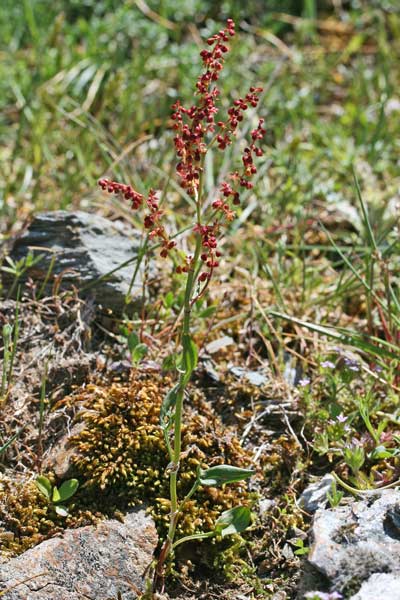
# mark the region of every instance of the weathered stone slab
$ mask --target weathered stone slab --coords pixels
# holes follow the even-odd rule
[[[377,600],[381,598],[387,600],[400,600],[400,574],[377,573],[372,575],[367,581],[363,583],[359,591],[356,595],[352,596],[350,600]]]
[[[309,562],[331,582],[333,588],[341,592],[346,588],[359,589],[372,575],[384,573],[398,577],[400,572],[400,492],[396,490],[385,490],[378,494],[359,501],[352,501],[348,504],[331,509],[320,509],[316,512],[312,528],[313,543],[308,558]]]
[[[16,262],[26,257],[30,251],[36,256],[43,254],[42,259],[26,272],[20,280],[25,281],[28,275],[41,284],[50,273],[48,289],[50,291],[56,278],[59,278],[61,290],[75,285],[83,296],[94,296],[95,300],[107,308],[120,312],[124,307],[125,297],[129,290],[136,263],[126,264],[137,256],[140,245],[140,233],[117,222],[113,222],[98,215],[83,212],[53,211],[36,215],[25,233],[15,241],[11,249],[10,256]],[[140,268],[131,293],[132,300],[138,302],[141,296],[142,282]],[[13,282],[13,278],[3,273],[3,281],[8,288]],[[50,265],[54,256],[54,265]]]
[[[0,565],[0,593],[3,592],[2,600],[103,600],[116,599],[119,591],[124,600],[135,600],[144,589],[144,572],[151,561],[157,542],[157,536],[154,523],[143,509],[127,514],[124,523],[113,519],[102,522],[96,526],[89,526],[66,531],[62,537],[50,539],[27,551],[20,556]]]

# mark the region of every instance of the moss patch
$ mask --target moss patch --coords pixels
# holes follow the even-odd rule
[[[168,460],[163,434],[159,424],[159,412],[164,395],[171,386],[171,382],[155,373],[146,374],[135,371],[129,384],[114,383],[110,386],[90,385],[74,399],[84,404],[84,409],[79,416],[85,423],[85,429],[71,440],[79,455],[74,458],[74,464],[89,491],[116,503],[121,507],[147,502],[162,537],[165,533],[170,509],[169,496]],[[181,499],[188,492],[196,477],[196,468],[226,463],[244,467],[250,464],[250,454],[241,447],[233,428],[226,427],[212,411],[200,392],[195,390],[188,401],[182,440],[183,454],[180,470],[178,492]],[[178,525],[178,536],[210,530],[221,512],[239,504],[248,504],[252,502],[246,484],[237,483],[224,488],[200,488],[193,498],[187,502]]]

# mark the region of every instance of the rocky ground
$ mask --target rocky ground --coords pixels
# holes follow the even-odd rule
[[[164,348],[156,345],[137,368],[132,368],[129,353],[120,332],[125,296],[131,288],[131,268],[109,272],[131,260],[138,248],[135,236],[98,216],[58,212],[37,217],[28,231],[10,249],[14,261],[25,260],[31,246],[39,246],[44,260],[25,270],[17,281],[8,275],[4,280],[4,298],[0,306],[1,325],[18,325],[12,369],[6,369],[7,383],[2,400],[1,444],[0,502],[1,594],[5,600],[134,599],[144,592],[146,570],[165,530],[167,509],[164,470],[166,466],[158,424],[159,404],[171,378],[160,369]],[[332,490],[332,476],[317,474],[302,436],[302,419],[295,389],[300,375],[289,364],[287,381],[273,381],[267,363],[258,369],[237,363],[229,334],[205,341],[200,363],[191,388],[184,435],[185,448],[191,449],[182,464],[182,477],[189,481],[195,465],[223,460],[255,467],[256,475],[248,486],[199,497],[182,520],[182,532],[189,531],[196,519],[209,526],[220,510],[240,500],[253,506],[254,520],[249,532],[229,543],[187,545],[177,557],[174,575],[166,582],[169,598],[271,598],[275,600],[311,598],[377,600],[385,588],[385,600],[400,599],[400,493],[393,489],[345,497],[338,507],[328,508],[327,495]],[[76,476],[80,485],[77,493],[68,503],[68,515],[61,516],[33,483],[39,474],[46,474],[53,487]],[[161,276],[137,270],[134,298],[140,304],[143,276],[160,283]],[[19,284],[25,284],[20,300],[15,300]],[[109,248],[119,247],[115,257]]]

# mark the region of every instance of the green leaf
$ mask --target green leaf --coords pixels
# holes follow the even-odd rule
[[[308,554],[310,550],[309,547],[308,547],[304,545],[304,541],[302,539],[298,539],[293,542],[294,547],[298,548],[294,552],[295,555],[300,556]]]
[[[162,364],[162,369],[163,371],[167,371],[176,370],[177,356],[176,352],[171,354],[165,357]]]
[[[200,469],[198,477],[200,484],[206,486],[216,486],[239,481],[249,478],[254,474],[254,470],[240,468],[228,465],[220,465],[204,470]]]
[[[59,494],[59,489],[55,486],[54,485],[52,497],[52,501],[55,503],[59,502],[61,499],[60,492]]]
[[[41,492],[43,496],[45,496],[50,502],[52,490],[52,486],[51,483],[47,477],[43,476],[38,476],[34,482],[39,491]]]
[[[249,525],[251,521],[251,512],[249,508],[245,506],[238,506],[224,512],[221,515],[215,523],[215,532],[223,537],[244,531]]]
[[[163,400],[160,411],[160,423],[163,428],[168,427],[170,423],[170,419],[172,411],[175,406],[177,400],[177,396],[179,388],[179,384],[176,384],[166,395]]]
[[[369,458],[375,460],[379,460],[392,457],[395,453],[395,449],[386,449],[384,446],[380,445],[381,446],[377,446],[369,455]]]
[[[12,257],[6,256],[5,257],[5,261],[9,264],[14,268],[14,272],[15,271],[15,267],[17,266],[15,262],[10,258]]]
[[[60,501],[64,502],[73,496],[77,490],[79,486],[79,483],[77,479],[69,479],[71,480],[64,481],[58,491],[59,491]]]
[[[134,364],[138,364],[145,357],[148,352],[148,347],[145,343],[141,343],[136,345],[136,346],[131,354],[132,362]]]
[[[201,318],[207,318],[211,316],[216,312],[217,306],[213,305],[212,305],[199,312],[198,316]]]
[[[174,304],[175,300],[175,296],[172,291],[170,291],[164,296],[163,300],[164,306],[167,308],[172,308],[172,307]]]
[[[2,329],[3,339],[8,342],[10,339],[13,331],[13,327],[10,324],[6,323],[3,327]]]
[[[22,429],[20,429],[0,447],[0,455],[7,450],[7,449],[17,438]]]
[[[186,334],[182,336],[183,358],[183,362],[182,366],[185,374],[184,376],[183,383],[184,387],[188,382],[193,372],[197,365],[198,359],[198,350],[196,344],[190,336]]]
[[[139,339],[138,335],[134,332],[128,333],[127,340],[129,350],[131,353],[131,355],[139,343]]]
[[[58,505],[53,508],[55,508],[55,512],[60,516],[65,517],[67,517],[69,513],[67,508],[65,506],[61,505]]]

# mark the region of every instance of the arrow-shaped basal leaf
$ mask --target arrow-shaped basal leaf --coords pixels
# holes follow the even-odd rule
[[[223,537],[244,531],[249,525],[251,521],[251,512],[249,508],[245,506],[239,506],[223,512],[216,522],[215,527],[215,532]]]
[[[228,465],[219,465],[205,470],[200,470],[198,477],[200,484],[206,486],[217,486],[229,483],[237,482],[249,478],[254,474],[254,470],[240,468]]]

